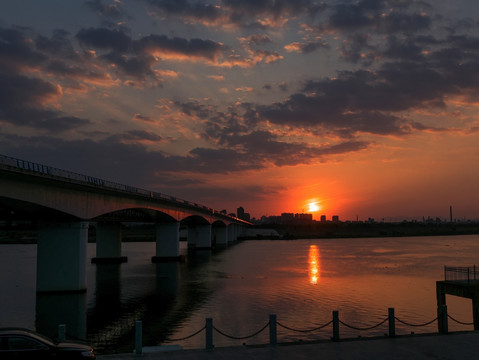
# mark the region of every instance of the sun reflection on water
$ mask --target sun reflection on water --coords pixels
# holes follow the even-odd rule
[[[310,245],[309,250],[309,279],[311,284],[316,284],[319,282],[320,276],[320,255],[318,247],[315,245]]]

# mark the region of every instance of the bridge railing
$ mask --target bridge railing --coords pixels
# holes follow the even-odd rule
[[[471,267],[458,267],[444,266],[445,281],[467,281],[468,283],[471,281],[479,280],[479,269],[474,265]]]
[[[9,157],[4,155],[0,155],[0,164],[19,169],[30,171],[40,175],[59,177],[66,180],[83,182],[100,187],[126,192],[154,199],[160,199],[170,201],[178,204],[182,204],[215,214],[220,214],[233,220],[239,220],[237,218],[221,213],[214,209],[203,205],[161,193],[147,190],[106,180],[69,171],[20,159]]]

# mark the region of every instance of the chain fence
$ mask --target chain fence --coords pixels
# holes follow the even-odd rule
[[[162,344],[171,343],[176,343],[188,340],[205,332],[205,338],[206,348],[212,349],[214,347],[213,342],[213,332],[232,340],[243,340],[250,339],[260,334],[269,328],[270,344],[274,346],[277,342],[277,328],[281,328],[287,331],[299,333],[310,333],[321,330],[332,325],[332,340],[339,340],[339,325],[358,331],[370,331],[383,325],[389,321],[389,334],[383,334],[386,336],[392,337],[396,336],[395,331],[395,321],[405,326],[417,328],[428,326],[438,321],[438,331],[441,333],[448,333],[447,326],[447,319],[464,326],[472,326],[475,322],[466,322],[458,320],[447,313],[447,307],[440,311],[438,312],[438,316],[431,320],[423,323],[413,323],[404,320],[394,315],[394,308],[389,308],[389,315],[377,323],[370,326],[359,326],[345,322],[339,319],[339,312],[333,310],[333,319],[327,322],[312,328],[306,329],[296,328],[284,324],[276,320],[276,315],[270,315],[269,321],[258,330],[250,334],[243,336],[237,336],[226,332],[213,325],[213,320],[210,318],[206,319],[206,325],[186,336],[176,338],[166,337],[159,338],[147,330],[143,331],[142,321],[136,321],[136,333],[135,344],[140,343],[136,347],[140,353],[143,346],[143,332],[148,338],[148,344],[154,343],[158,346]],[[91,345],[99,341],[94,341],[89,335],[87,339],[80,339],[70,334],[65,332],[65,325],[60,325],[59,330],[70,339],[75,340],[87,341]],[[108,353],[111,349],[100,347],[98,353]],[[441,321],[446,324],[441,331]],[[138,339],[138,332],[140,336]],[[282,333],[282,336],[286,334]]]

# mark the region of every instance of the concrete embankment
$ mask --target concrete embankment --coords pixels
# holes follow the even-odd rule
[[[377,338],[366,338],[343,340],[335,342],[329,341],[301,344],[279,344],[275,346],[249,346],[216,348],[210,351],[204,350],[186,350],[145,352],[141,355],[129,354],[104,355],[98,356],[98,360],[116,359],[120,360],[147,359],[188,360],[257,360],[276,359],[280,360],[301,359],[344,360],[355,359],[359,360],[394,359],[420,360],[431,359],[479,359],[479,332],[466,332],[445,334],[431,334]]]

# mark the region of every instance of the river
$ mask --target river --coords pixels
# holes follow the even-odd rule
[[[205,346],[205,332],[183,340],[204,327],[206,318],[212,318],[214,327],[226,335],[238,338],[246,337],[260,330],[268,323],[270,314],[276,314],[278,325],[278,341],[303,341],[329,339],[332,335],[332,325],[313,331],[293,331],[318,328],[332,319],[332,311],[337,310],[341,321],[353,327],[364,328],[380,323],[387,317],[388,308],[394,308],[396,317],[406,323],[414,325],[424,324],[436,318],[435,281],[444,279],[444,265],[472,266],[479,257],[479,235],[459,236],[353,239],[332,239],[243,241],[220,251],[197,251],[189,254],[183,241],[180,246],[187,259],[184,263],[152,264],[151,257],[155,252],[154,242],[122,243],[123,255],[128,257],[128,262],[120,265],[87,265],[88,291],[83,294],[55,295],[37,295],[35,287],[36,277],[36,245],[0,245],[0,307],[2,311],[0,327],[12,326],[31,328],[54,337],[59,323],[66,324],[68,337],[86,339],[102,352],[133,350],[135,320],[143,320],[144,345],[179,344],[185,348],[201,348]],[[472,301],[447,295],[448,312],[453,318],[466,323],[472,322]],[[214,331],[214,346],[267,343],[270,335],[266,329],[254,337],[243,339],[233,339]],[[367,331],[340,325],[340,337],[374,336],[388,333],[388,322]],[[437,332],[437,323],[416,327],[396,321],[397,334]],[[474,329],[471,325],[463,325],[449,321],[450,331]],[[88,244],[88,258],[95,256],[95,244]]]

